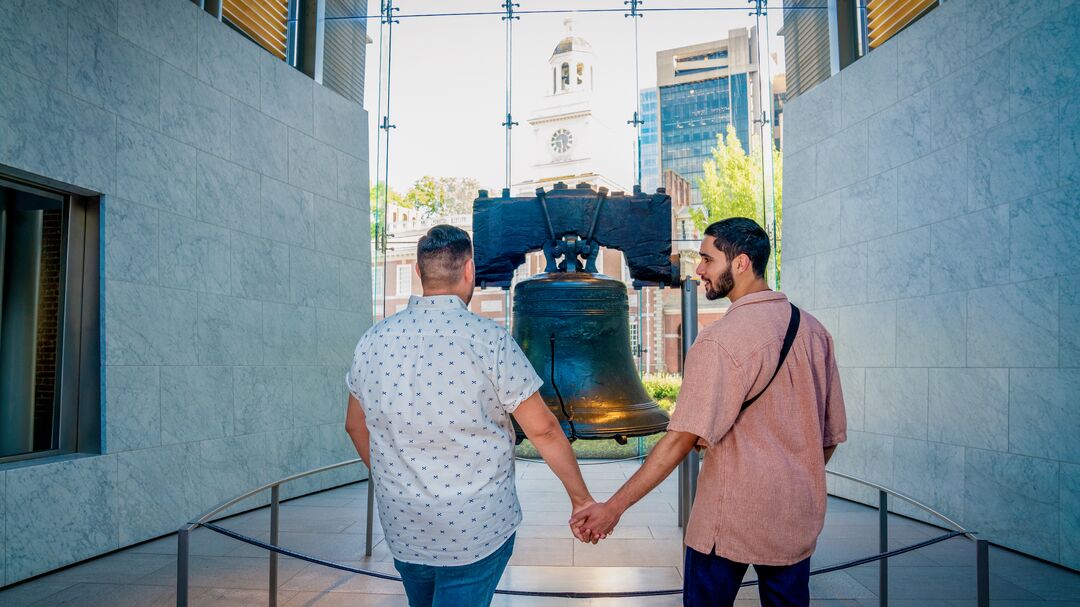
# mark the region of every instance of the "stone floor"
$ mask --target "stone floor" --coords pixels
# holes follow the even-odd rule
[[[682,547],[678,525],[675,475],[625,514],[613,538],[594,546],[575,542],[566,526],[569,503],[558,481],[543,464],[520,463],[518,489],[525,514],[513,555],[500,587],[524,590],[622,591],[680,588]],[[115,606],[166,606],[175,604],[176,536],[168,536],[62,570],[0,591],[0,606],[44,605]],[[358,484],[287,502],[282,507],[280,544],[298,551],[378,571],[393,573],[392,559],[376,522],[376,544],[371,558],[363,557],[366,484]],[[267,552],[200,528],[191,539],[191,605],[267,605]],[[958,538],[898,557],[890,563],[890,604],[901,606],[975,606],[974,544]],[[281,606],[407,606],[400,584],[338,571],[285,557],[280,562],[278,599]],[[992,606],[1038,607],[1080,606],[1080,575],[1001,549],[991,548]],[[828,517],[812,564],[815,569],[877,552],[877,511],[845,500],[830,498]],[[878,565],[873,564],[811,578],[815,606],[877,606]],[[645,599],[572,600],[496,596],[493,604],[521,606],[681,606],[680,595]],[[607,497],[636,469],[636,461],[582,466],[588,483],[597,498]],[[942,530],[893,515],[890,520],[890,535],[894,548],[939,535]],[[264,539],[268,537],[269,510],[261,509],[227,519],[222,525]],[[755,588],[745,588],[738,604],[757,605]]]

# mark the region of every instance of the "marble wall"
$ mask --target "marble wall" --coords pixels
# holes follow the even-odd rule
[[[102,193],[103,453],[0,466],[0,587],[114,549],[159,536],[240,491],[295,472],[356,457],[343,428],[345,393],[343,379],[356,341],[370,323],[367,114],[360,106],[315,83],[184,0],[5,0],[0,7],[0,165]],[[364,476],[354,469],[289,488],[287,494],[318,489]]]
[[[872,53],[786,105],[784,287],[795,303],[815,313],[835,335],[849,415],[849,441],[838,450],[832,468],[894,487],[938,509],[995,542],[1075,569],[1080,567],[1080,403],[1080,199],[1080,123],[1076,95],[1080,81],[1075,58],[1080,51],[1080,3],[1073,0],[1034,1],[949,0]],[[831,486],[837,494],[876,503],[876,495],[842,481]]]

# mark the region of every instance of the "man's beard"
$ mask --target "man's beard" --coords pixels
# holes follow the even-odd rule
[[[711,282],[706,285],[706,297],[709,301],[727,297],[733,289],[735,285],[733,276],[730,267],[718,278],[718,283],[714,289]]]

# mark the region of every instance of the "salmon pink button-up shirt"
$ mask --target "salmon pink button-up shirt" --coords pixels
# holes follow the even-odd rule
[[[722,319],[704,328],[690,350],[685,363],[682,387],[668,429],[696,434],[707,447],[685,537],[686,546],[705,554],[715,553],[732,561],[773,566],[791,565],[811,556],[825,519],[826,495],[824,449],[846,440],[846,416],[831,336],[816,318],[801,310],[801,324],[783,367],[763,395],[740,416],[740,405],[763,389],[776,368],[791,312],[787,297],[780,292],[764,291],[738,298]]]

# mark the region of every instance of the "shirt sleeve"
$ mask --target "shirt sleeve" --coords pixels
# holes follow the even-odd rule
[[[520,403],[538,390],[543,383],[530,362],[513,338],[503,330],[501,333],[494,352],[495,360],[493,382],[500,401],[506,411],[511,414]]]
[[[823,447],[830,447],[846,441],[846,413],[839,371],[835,358],[835,353],[831,336],[827,339],[828,349],[826,360],[828,378],[824,420]]]
[[[700,339],[691,346],[686,358],[682,383],[675,408],[667,429],[697,435],[710,447],[715,446],[730,429],[739,413],[747,391],[742,371],[730,353],[717,342],[709,339]]]
[[[346,386],[349,392],[362,402],[362,361],[366,358],[364,355],[366,334],[362,336],[354,350],[354,356],[349,370],[345,378]]]

